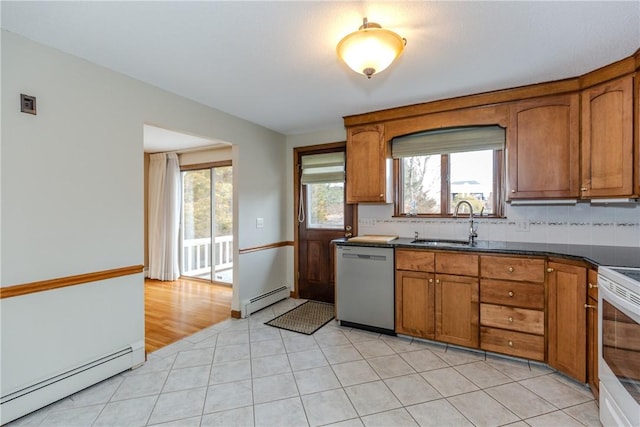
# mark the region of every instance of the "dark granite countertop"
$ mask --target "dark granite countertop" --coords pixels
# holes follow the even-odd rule
[[[640,268],[640,247],[625,247],[586,245],[554,244],[519,242],[510,242],[478,241],[472,246],[449,246],[445,243],[435,246],[411,243],[413,239],[402,237],[385,244],[349,242],[345,239],[337,239],[332,242],[341,245],[347,245],[377,247],[411,248],[415,249],[438,250],[469,252],[480,252],[510,254],[524,256],[547,256],[584,261],[595,266],[612,266]]]

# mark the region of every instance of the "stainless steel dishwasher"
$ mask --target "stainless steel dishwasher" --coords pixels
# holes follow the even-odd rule
[[[388,334],[395,335],[394,328],[395,319],[394,310],[394,248],[359,246],[337,245],[337,275],[336,279],[337,294],[336,298],[337,318],[342,326],[348,326]]]

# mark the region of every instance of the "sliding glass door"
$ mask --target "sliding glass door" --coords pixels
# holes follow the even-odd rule
[[[181,275],[189,277],[204,279],[217,282],[232,283],[233,261],[232,263],[233,245],[232,200],[232,168],[230,164],[223,164],[205,168],[182,171],[182,178],[183,192],[181,235]]]

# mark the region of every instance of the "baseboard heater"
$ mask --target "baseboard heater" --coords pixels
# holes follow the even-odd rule
[[[288,286],[282,286],[259,295],[250,299],[244,300],[241,305],[241,317],[244,318],[274,303],[289,297],[290,295],[290,290]]]
[[[8,394],[0,398],[0,426],[9,422],[61,399],[135,366],[144,361],[144,342],[140,342],[96,359],[95,360]]]

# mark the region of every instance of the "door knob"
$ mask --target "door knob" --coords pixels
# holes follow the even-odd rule
[[[348,232],[346,234],[345,232],[345,237],[348,238],[352,237],[352,233]]]
[[[352,226],[348,225],[345,227],[346,232],[347,231],[351,231],[352,230]]]

